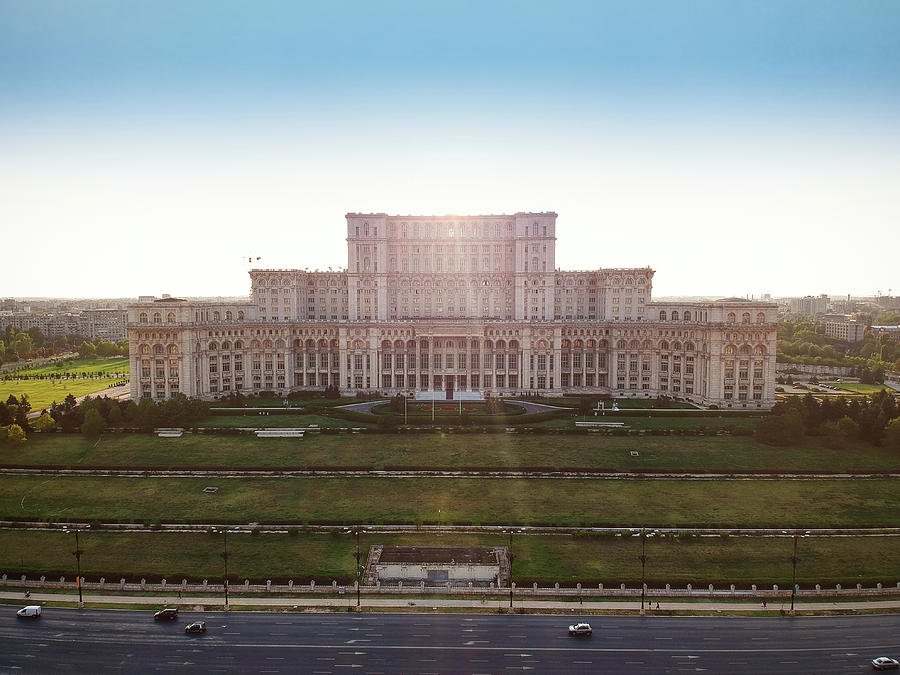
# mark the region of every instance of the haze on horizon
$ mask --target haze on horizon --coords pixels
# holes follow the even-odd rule
[[[888,2],[592,2],[314,3],[45,1],[0,0],[0,222],[8,245],[0,279],[0,296],[115,297],[170,293],[175,296],[243,296],[249,290],[248,256],[255,267],[324,269],[345,267],[345,212],[430,215],[557,211],[557,263],[563,270],[651,265],[656,296],[835,295],[900,292],[896,260],[900,214],[900,4]]]

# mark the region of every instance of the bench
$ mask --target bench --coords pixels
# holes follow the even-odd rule
[[[575,424],[576,427],[597,427],[618,428],[622,428],[625,426],[623,422],[603,422],[581,421],[576,421]]]
[[[153,430],[157,437],[162,438],[179,438],[183,436],[184,432],[184,428],[158,428]]]

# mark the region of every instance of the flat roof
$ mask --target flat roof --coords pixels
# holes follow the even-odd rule
[[[429,547],[407,546],[384,546],[379,559],[379,563],[457,563],[480,564],[498,564],[497,556],[493,547]]]

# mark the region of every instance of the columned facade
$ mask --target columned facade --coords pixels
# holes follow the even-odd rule
[[[774,403],[776,305],[736,298],[704,303],[652,303],[653,270],[648,268],[604,269],[568,272],[555,269],[556,213],[520,213],[509,216],[404,217],[381,214],[347,214],[348,268],[342,271],[251,270],[251,301],[229,305],[144,297],[128,309],[133,397],[167,398],[177,393],[214,398],[230,392],[321,390],[330,385],[349,395],[360,391],[401,392],[484,392],[496,395],[588,393],[630,397],[671,397],[719,407],[771,407]]]

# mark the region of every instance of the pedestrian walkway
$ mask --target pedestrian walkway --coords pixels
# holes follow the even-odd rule
[[[397,609],[470,609],[477,611],[509,610],[509,598],[495,597],[482,601],[478,599],[434,598],[387,598],[362,595],[361,603],[362,608]],[[668,615],[682,613],[776,613],[790,609],[790,602],[769,601],[767,608],[758,602],[696,602],[659,600],[658,606],[655,600],[646,603],[647,614],[658,612]],[[180,597],[176,595],[139,596],[91,594],[84,593],[84,601],[91,604],[176,606],[193,609],[200,607],[212,610],[224,608],[223,595],[203,595]],[[513,604],[514,609],[519,610],[568,613],[640,612],[641,603],[633,599],[596,601],[522,600],[516,599]],[[271,596],[241,597],[229,596],[229,605],[233,608],[248,607],[330,609],[356,606],[355,594],[351,591],[340,597],[275,597]],[[900,598],[891,600],[826,602],[795,602],[796,612],[847,612],[865,610],[900,612]],[[23,605],[50,602],[78,603],[78,593],[50,593],[32,592],[27,600],[22,592],[1,591],[0,600],[20,600]]]

